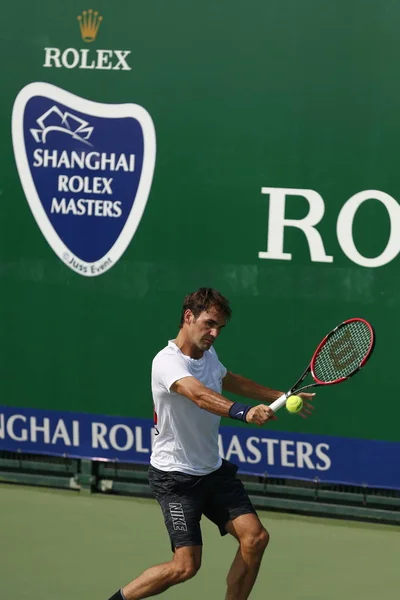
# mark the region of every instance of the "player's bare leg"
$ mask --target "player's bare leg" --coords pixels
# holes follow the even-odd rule
[[[263,555],[269,541],[269,535],[255,514],[245,514],[227,523],[226,530],[236,538],[239,543],[239,547],[227,577],[227,589],[226,600],[247,600],[256,580]]]
[[[159,594],[163,592],[172,586],[185,581],[194,576],[200,568],[201,564],[202,546],[189,546],[185,547],[177,548],[171,561],[149,568],[138,577],[124,587],[122,592],[126,600],[137,600]]]

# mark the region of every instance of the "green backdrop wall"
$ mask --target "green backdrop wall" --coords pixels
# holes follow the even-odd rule
[[[397,363],[396,343],[400,329],[397,313],[400,296],[398,247],[400,232],[398,147],[400,78],[398,74],[400,9],[396,2],[372,0],[241,2],[237,0],[193,4],[180,0],[99,1],[93,6],[103,17],[95,41],[83,41],[76,17],[89,7],[75,0],[7,3],[2,12],[0,51],[4,61],[0,101],[0,382],[1,404],[151,418],[150,370],[152,357],[176,334],[183,295],[201,286],[215,286],[231,299],[234,317],[215,348],[226,367],[272,387],[287,389],[304,368],[321,336],[346,317],[363,316],[374,324],[378,338],[375,354],[365,371],[343,386],[318,392],[314,417],[305,422],[281,412],[274,429],[398,441],[399,404],[393,393]],[[82,97],[102,103],[137,103],[152,116],[156,132],[157,154],[153,183],[145,212],[134,238],[116,265],[101,276],[90,278],[72,272],[54,253],[35,222],[19,180],[11,139],[11,116],[15,97],[26,84],[37,81],[50,83]],[[325,250],[312,260],[306,234],[298,227],[284,227],[283,250],[291,259],[260,257],[260,253],[277,253],[279,226],[272,223],[272,196],[261,188],[296,189],[296,195],[286,195],[285,219],[301,220],[319,202],[301,190],[314,190],[322,198],[325,214],[315,226]],[[88,50],[95,58],[97,49],[128,50],[127,69],[89,69],[46,66],[46,48]],[[343,213],[341,231],[336,231],[339,213],[353,195],[374,189],[352,217]],[[353,240],[357,252],[370,264],[363,266],[349,249]],[[370,267],[377,256],[384,263]]]

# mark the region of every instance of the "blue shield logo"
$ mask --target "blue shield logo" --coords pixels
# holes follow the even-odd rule
[[[24,87],[15,100],[12,121],[12,130],[15,159],[24,192],[37,223],[50,246],[61,260],[74,271],[85,276],[96,276],[104,273],[116,264],[129,244],[140,222],[150,192],[154,170],[156,149],[154,125],[148,112],[141,106],[134,104],[110,105],[87,100],[48,83],[36,82]]]

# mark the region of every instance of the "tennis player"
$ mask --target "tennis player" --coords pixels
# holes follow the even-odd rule
[[[238,540],[238,549],[228,574],[226,600],[246,600],[254,585],[269,535],[261,523],[240,479],[236,476],[237,466],[219,457],[218,432],[221,417],[229,417],[240,421],[262,425],[276,417],[266,403],[277,399],[283,392],[263,386],[228,371],[219,360],[213,344],[231,317],[229,302],[216,289],[202,288],[184,298],[180,327],[177,337],[155,356],[152,366],[152,389],[155,413],[156,434],[150,461],[149,474],[150,486],[161,507],[173,550],[172,560],[148,569],[112,596],[109,600],[136,600],[162,593],[170,587],[193,577],[200,568],[202,552],[201,518],[203,514],[217,526],[222,536],[228,533]],[[260,402],[257,406],[231,401],[221,395],[222,390]],[[303,393],[304,405],[302,417],[311,414],[312,406],[307,402],[314,394]]]

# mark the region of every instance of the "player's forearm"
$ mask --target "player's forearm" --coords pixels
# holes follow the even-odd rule
[[[271,402],[280,397],[283,392],[259,384],[242,376],[230,374],[230,377],[224,380],[224,390],[228,391],[240,396],[251,399],[263,402]]]
[[[232,402],[212,389],[205,386],[193,377],[185,377],[172,384],[171,390],[187,398],[196,404],[200,408],[207,411],[222,417],[229,417],[240,420],[244,422],[253,422],[259,424],[264,424],[271,416],[267,411],[271,411],[265,404],[265,399],[262,395],[263,404],[256,407],[240,403]],[[227,382],[226,376],[223,383]],[[233,379],[228,376],[230,382]],[[270,392],[275,392],[275,390],[270,390]]]
[[[191,377],[186,377],[177,381],[171,386],[171,390],[187,398],[196,404],[200,408],[208,411],[222,417],[229,417],[229,411],[233,403],[228,399],[211,389],[205,386],[195,378]]]
[[[198,394],[195,400],[196,403],[200,408],[222,417],[229,417],[229,410],[232,405],[232,401],[225,398],[221,395],[208,388],[206,388]]]

